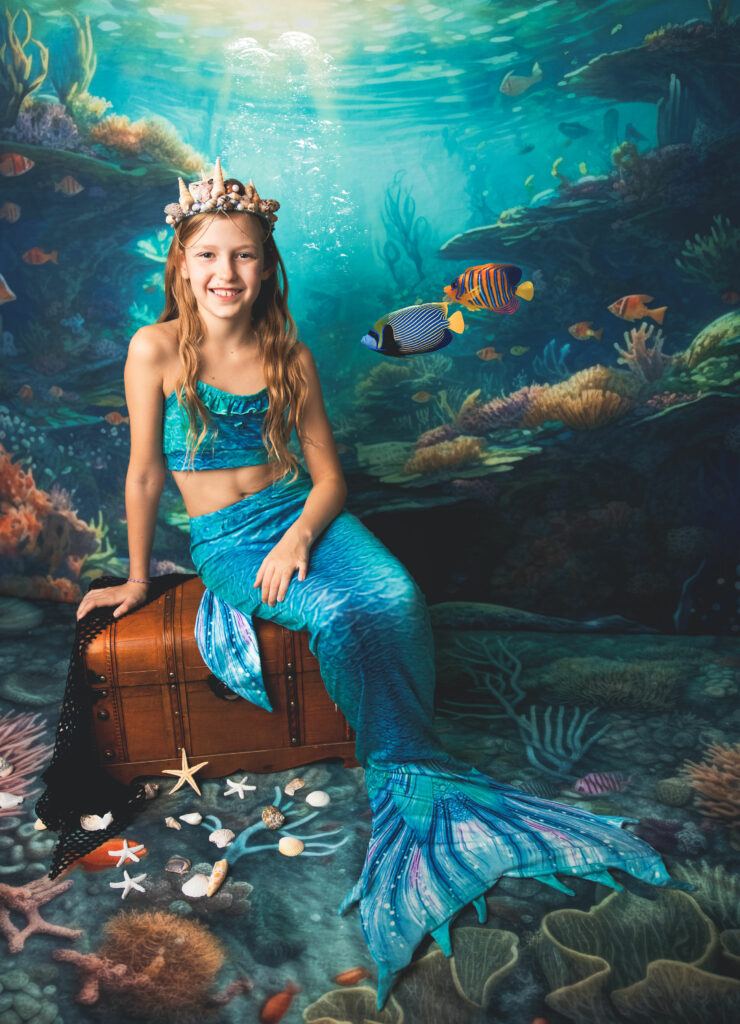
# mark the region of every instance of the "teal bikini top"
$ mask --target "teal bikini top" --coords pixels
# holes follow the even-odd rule
[[[192,467],[186,441],[189,421],[184,407],[178,405],[176,391],[172,391],[165,401],[163,415],[163,452],[170,470],[230,468],[268,463],[268,454],[261,435],[264,415],[270,405],[266,387],[251,395],[236,395],[214,387],[202,381],[197,381],[196,390],[209,411],[213,424],[195,454]],[[203,424],[198,416],[199,428]]]

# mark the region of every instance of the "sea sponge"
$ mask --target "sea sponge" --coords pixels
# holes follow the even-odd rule
[[[624,662],[596,656],[559,658],[553,662],[543,679],[544,684],[554,693],[560,702],[611,708],[649,709],[669,707],[673,702],[676,688],[683,669],[682,662],[662,662],[646,661]]]
[[[659,799],[664,805],[674,807],[681,807],[689,804],[692,797],[692,791],[691,786],[687,780],[679,776],[663,778],[656,783],[656,793]]]
[[[481,438],[462,436],[451,440],[442,442],[417,450],[411,458],[406,461],[403,467],[403,473],[407,474],[424,473],[432,473],[440,470],[463,465],[473,462],[479,461],[485,450]]]
[[[731,827],[740,824],[740,743],[729,747],[713,742],[706,752],[704,761],[700,763],[689,761],[684,762],[683,771],[688,777],[691,784],[698,793],[697,802],[705,816],[718,820]]]

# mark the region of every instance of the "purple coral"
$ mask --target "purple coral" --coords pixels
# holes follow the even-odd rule
[[[544,389],[541,385],[530,385],[522,388],[503,398],[495,398],[481,405],[473,405],[462,413],[457,424],[460,432],[475,436],[484,436],[498,428],[518,425],[536,395]]]
[[[73,151],[84,148],[76,124],[66,112],[62,105],[54,102],[35,102],[29,104],[20,111],[13,127],[7,129],[7,135],[12,139],[52,149],[61,149]]]
[[[461,432],[453,423],[446,423],[425,432],[416,440],[414,447],[416,450],[427,447],[446,441],[452,440],[459,436]]]

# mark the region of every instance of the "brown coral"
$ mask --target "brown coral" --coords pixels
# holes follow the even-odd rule
[[[737,826],[740,822],[740,744],[725,746],[715,743],[706,750],[705,759],[702,763],[686,761],[683,770],[688,777],[691,784],[699,795],[697,801],[706,817],[717,819],[729,826]]]
[[[463,436],[448,441],[444,441],[415,451],[413,456],[404,463],[403,470],[404,474],[425,473],[432,473],[440,470],[463,465],[472,462],[478,461],[485,450],[481,438]]]

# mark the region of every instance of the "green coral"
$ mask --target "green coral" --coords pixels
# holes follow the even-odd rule
[[[111,547],[108,537],[109,528],[103,519],[103,512],[99,511],[97,521],[93,520],[87,524],[90,530],[95,536],[97,543],[97,547],[92,553],[85,556],[81,564],[80,578],[92,580],[102,575],[126,576],[128,571],[128,562],[116,557],[115,550]]]
[[[611,708],[652,709],[669,707],[674,701],[676,688],[683,671],[682,662],[657,662],[651,661],[623,662],[597,656],[560,658],[553,662],[544,678],[544,685],[556,695],[560,702]]]
[[[699,332],[690,345],[682,355],[680,362],[692,370],[711,356],[740,355],[740,310],[734,310],[729,313],[717,318]],[[722,348],[722,354],[715,351]]]
[[[732,388],[740,382],[740,361],[736,357],[724,356],[711,357],[704,361],[692,375],[694,390],[706,391]]]
[[[5,16],[7,27],[5,31],[5,39],[0,47],[0,128],[10,127],[15,123],[23,100],[44,81],[48,71],[49,50],[42,43],[32,37],[32,20],[26,9],[21,9],[26,19],[26,34],[21,39],[15,31],[15,23],[21,11],[17,11],[11,16],[10,9],[5,7]],[[32,57],[25,52],[29,41],[38,47],[41,69],[34,78],[32,70]]]
[[[736,289],[740,286],[740,228],[734,227],[729,219],[719,214],[713,218],[715,226],[705,235],[695,234],[694,240],[687,240],[681,252],[681,258],[676,258],[675,262],[685,280],[705,286],[718,293]]]

